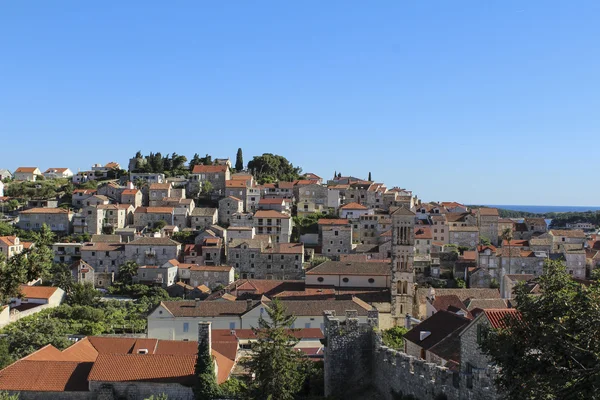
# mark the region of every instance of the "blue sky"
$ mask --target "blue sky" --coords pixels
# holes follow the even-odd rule
[[[455,200],[467,203],[577,205],[600,205],[600,186],[596,184],[599,120],[600,62],[597,40],[600,35],[600,1],[373,1],[170,1],[54,1],[20,2],[0,0],[0,168],[16,169],[19,165],[87,169],[94,163],[115,160],[124,164],[136,151],[186,154],[190,159],[194,152],[234,158],[237,148],[242,146],[246,162],[254,155],[269,152],[280,154],[307,170],[329,178],[334,171],[365,178],[370,170],[375,180],[411,189],[424,200]]]

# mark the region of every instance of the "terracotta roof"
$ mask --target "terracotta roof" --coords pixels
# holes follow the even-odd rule
[[[141,192],[137,189],[127,189],[122,192],[122,195],[135,195],[139,192]]]
[[[495,208],[479,208],[478,210],[480,215],[483,216],[499,216],[499,213],[497,209]]]
[[[510,241],[510,246],[527,247],[529,247],[529,241],[527,240],[520,240],[514,239]],[[503,240],[502,242],[502,246],[509,246],[509,242],[507,240]]]
[[[313,268],[306,272],[306,275],[362,275],[387,276],[391,274],[389,265],[386,263],[364,262],[329,261],[327,261]]]
[[[49,299],[53,295],[54,295],[59,288],[57,287],[37,286],[33,286],[21,285],[20,290],[22,298],[33,299]]]
[[[228,167],[225,165],[195,165],[192,170],[192,174],[211,173],[224,173],[227,171]]]
[[[152,183],[149,187],[150,190],[168,190],[172,188],[171,183]]]
[[[52,361],[63,360],[62,352],[55,347],[49,344],[23,358],[22,360],[39,361]]]
[[[45,361],[21,360],[0,371],[0,390],[13,391],[50,392],[89,391],[86,378],[92,367],[93,363],[89,362],[63,361]]]
[[[247,188],[247,181],[243,180],[239,179],[241,180],[227,180],[226,183],[226,187],[229,188],[238,188],[242,189],[243,188]]]
[[[318,219],[318,225],[349,225],[350,223],[348,219],[333,219],[322,218]]]
[[[414,327],[404,335],[404,339],[416,344],[420,347],[426,350],[438,344],[449,335],[457,330],[461,330],[470,323],[470,320],[452,312],[441,310]],[[429,332],[431,333],[421,341],[421,332]]]
[[[186,300],[182,301],[164,301],[160,303],[176,317],[212,317],[232,315],[238,316],[247,313],[247,302],[245,301],[224,302],[214,301],[203,301],[198,304],[196,304],[195,300]],[[253,308],[257,303],[253,303]]]
[[[68,214],[72,213],[67,209],[59,208],[32,208],[32,209],[21,211],[20,214]]]
[[[464,261],[476,261],[477,257],[477,252],[475,251],[464,251],[462,256],[460,258]]]
[[[286,214],[273,210],[257,210],[254,216],[256,218],[266,218],[285,219],[290,219],[290,216]]]
[[[450,226],[449,229],[449,231],[454,232],[478,232],[479,230],[480,229],[476,226]]]
[[[286,202],[286,200],[289,201],[289,200],[281,198],[263,198],[261,199],[260,199],[258,204],[260,205],[265,204],[281,204]]]
[[[463,303],[467,300],[476,298],[481,299],[490,299],[501,298],[500,293],[498,289],[482,289],[478,288],[460,289],[454,289],[443,288],[439,289],[435,289],[436,296],[443,295],[449,295],[453,294],[459,297],[459,298]],[[428,295],[430,289],[426,288],[418,288],[417,291],[417,296],[419,304],[424,304],[425,300]]]
[[[427,227],[419,227],[414,230],[415,238],[416,239],[432,239],[433,237],[431,231],[431,229]]]
[[[291,189],[294,187],[295,183],[296,182],[291,182],[281,181],[277,183],[277,187],[281,189]]]
[[[446,220],[449,222],[464,222],[466,218],[472,214],[468,212],[464,213],[450,213],[446,214]]]
[[[91,343],[87,337],[80,340],[66,349],[62,351],[62,356],[68,360],[73,361],[87,362],[91,362],[95,361],[98,355],[98,351],[96,349]]]
[[[212,351],[212,355],[215,360],[217,364],[218,369],[217,374],[217,383],[220,384],[224,382],[228,379],[235,364],[235,361],[225,356],[219,352],[213,349]]]
[[[55,173],[53,172],[59,173],[63,173],[69,168],[49,168],[43,173]]]
[[[227,329],[212,329],[213,341],[218,339],[214,339],[216,337],[230,337],[234,339],[236,338],[245,340],[252,339],[256,339],[257,337],[255,333],[252,329],[235,329],[235,336],[231,335],[231,330]],[[298,339],[320,339],[324,338],[324,335],[320,328],[299,328],[297,329],[292,329],[286,330],[286,333]]]
[[[351,202],[340,207],[341,210],[364,210],[369,209],[363,205],[360,204],[355,202]]]
[[[144,213],[153,213],[168,214],[172,214],[174,209],[173,207],[137,207],[134,212],[135,214]]]
[[[94,189],[76,189],[72,192],[75,193],[77,193],[90,194],[90,195],[95,193],[98,191]]]
[[[18,238],[15,236],[0,236],[0,242],[4,243],[7,246],[14,246],[15,244],[15,240]]]
[[[20,167],[14,172],[17,173],[34,173],[36,169],[39,169],[36,167]]]
[[[88,377],[89,381],[114,382],[142,381],[149,382],[174,382],[183,384],[189,386],[193,384],[194,372],[197,355],[169,355],[119,354],[100,354],[93,366]]]
[[[219,265],[220,266],[208,265],[201,266],[199,265],[193,264],[191,265],[181,264],[177,267],[180,269],[188,269],[192,271],[197,271],[220,272],[230,272],[233,267],[229,266]]]
[[[455,312],[459,310],[464,310],[466,313],[468,318],[472,318],[467,308],[463,302],[455,295],[439,295],[441,296],[436,296],[432,304],[436,311],[446,310],[447,311]]]
[[[484,313],[490,322],[491,326],[496,329],[506,328],[506,318],[515,318],[520,319],[520,313],[515,309],[511,309],[505,308],[503,309],[490,309],[484,310]]]
[[[301,243],[275,243],[266,246],[263,250],[263,253],[280,254],[303,254],[304,250],[304,245]]]

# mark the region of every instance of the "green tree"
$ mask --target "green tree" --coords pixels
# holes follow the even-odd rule
[[[9,224],[4,222],[0,222],[0,236],[11,236],[14,234],[15,230],[13,226]]]
[[[220,392],[217,383],[216,375],[213,358],[210,352],[210,343],[205,339],[198,342],[198,355],[195,368],[196,382],[194,389],[196,399],[201,400],[211,400],[219,397]]]
[[[0,400],[19,400],[19,393],[11,394],[8,392],[4,391],[0,391]]]
[[[68,297],[72,291],[74,283],[72,274],[68,265],[64,264],[54,264],[52,274],[53,272],[52,285],[64,290]]]
[[[0,338],[0,370],[11,364],[14,360],[10,352],[9,344],[7,340],[4,338]]]
[[[168,400],[168,396],[164,393],[162,393],[157,395],[153,395],[143,400]]]
[[[302,169],[298,167],[294,167],[285,157],[268,153],[264,153],[263,155],[254,157],[248,164],[248,169],[252,171],[259,184],[270,181],[292,181],[297,180],[300,176]]]
[[[73,305],[92,306],[96,304],[98,299],[100,296],[100,292],[94,288],[93,284],[89,282],[84,282],[83,284],[77,283],[73,284],[71,292],[67,297],[67,304]]]
[[[248,389],[247,384],[243,381],[239,379],[234,378],[230,378],[219,386],[221,397],[228,399],[240,399],[244,398],[246,394]]]
[[[189,167],[190,171],[194,169],[192,168],[196,165],[200,165],[202,164],[201,159],[198,153],[195,153],[189,164]]]
[[[597,399],[600,392],[600,343],[597,339],[600,335],[600,285],[596,281],[587,286],[575,282],[567,272],[564,263],[557,261],[547,261],[544,268],[544,274],[536,279],[540,289],[539,295],[531,295],[523,283],[515,288],[516,308],[520,316],[504,319],[504,328],[497,330],[491,329],[483,334],[482,349],[499,368],[496,384],[508,400],[545,399],[549,400],[568,399]]]
[[[135,262],[130,260],[121,265],[119,269],[118,280],[122,283],[126,285],[131,285],[133,282],[133,277],[137,275],[139,265]]]
[[[293,348],[298,340],[288,333],[296,318],[292,315],[288,315],[285,308],[281,302],[276,299],[266,308],[268,319],[261,315],[258,322],[258,328],[252,328],[257,337],[257,341],[252,346],[252,356],[247,363],[249,370],[253,372],[255,377],[251,389],[254,398],[263,399],[292,400],[301,389],[310,371],[309,362],[303,354]]]
[[[238,148],[236,156],[236,160],[235,167],[236,171],[239,172],[243,170],[244,168],[243,158],[242,149],[240,148]]]
[[[214,189],[212,183],[209,181],[205,181],[202,186],[202,193],[206,195],[212,193],[213,189]]]
[[[484,236],[480,237],[480,244],[484,246],[487,246],[491,245],[491,241],[486,237],[482,237]]]
[[[382,331],[382,339],[384,344],[389,347],[395,349],[404,349],[404,341],[403,336],[408,332],[407,328],[399,326],[395,326],[395,327]]]

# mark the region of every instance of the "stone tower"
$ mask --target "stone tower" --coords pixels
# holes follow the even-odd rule
[[[392,224],[391,265],[392,274],[391,295],[391,313],[396,325],[403,325],[406,314],[412,313],[415,294],[415,278],[413,266],[414,252],[414,245],[415,241],[414,236],[415,214],[409,208],[402,207],[391,210]]]

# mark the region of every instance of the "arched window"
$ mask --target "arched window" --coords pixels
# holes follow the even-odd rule
[[[397,281],[397,294],[402,294],[402,281]]]

